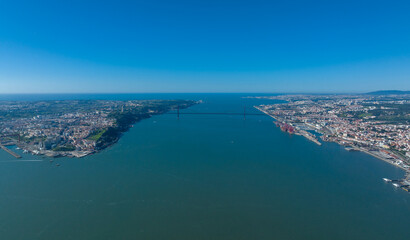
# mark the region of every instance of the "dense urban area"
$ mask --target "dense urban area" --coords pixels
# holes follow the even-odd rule
[[[406,177],[401,180],[392,180],[385,178],[386,182],[392,182],[394,186],[400,187],[409,192],[410,190],[410,94],[386,94],[381,91],[368,94],[354,95],[286,95],[255,97],[281,101],[275,104],[256,106],[256,108],[274,118],[281,129],[292,134],[302,135],[319,145],[323,144],[319,140],[335,142],[345,146],[347,151],[362,151],[401,168],[406,171]]]
[[[56,157],[64,156],[73,157],[82,157],[99,151],[111,145],[117,141],[123,132],[127,131],[134,123],[143,119],[172,110],[183,109],[195,104],[195,101],[181,100],[142,100],[122,101],[100,100],[67,100],[63,101],[40,101],[34,102],[0,101],[0,147],[16,157],[20,156],[4,146],[15,145],[26,153]]]

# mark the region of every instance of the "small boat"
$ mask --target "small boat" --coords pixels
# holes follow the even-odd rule
[[[57,163],[56,166],[59,167],[61,165]]]
[[[383,178],[384,181],[386,182],[390,182],[393,181],[387,178]]]
[[[400,187],[400,185],[396,183],[391,184],[396,187]]]

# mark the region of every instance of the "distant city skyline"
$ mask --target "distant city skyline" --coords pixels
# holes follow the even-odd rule
[[[0,2],[0,93],[164,93],[205,92],[318,93],[356,93],[380,90],[410,90],[410,3],[406,1],[294,1],[290,2],[274,1],[154,1],[126,2],[73,1],[69,3],[59,3],[52,1],[24,1]]]

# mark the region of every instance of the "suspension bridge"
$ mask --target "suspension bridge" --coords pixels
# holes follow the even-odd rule
[[[246,118],[246,116],[266,116],[266,114],[262,113],[257,113],[247,112],[245,106],[243,112],[181,112],[179,108],[177,108],[176,112],[169,112],[166,114],[170,114],[177,115],[178,120],[180,117],[180,115],[236,115],[243,116],[245,120]]]

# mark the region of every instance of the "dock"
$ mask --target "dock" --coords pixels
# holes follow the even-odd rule
[[[320,146],[322,145],[322,143],[318,141],[316,137],[312,134],[304,130],[300,130],[300,133],[299,134],[303,136],[309,140],[315,143]]]
[[[2,148],[2,149],[10,154],[16,158],[20,158],[22,157],[8,148],[1,144],[0,143],[0,148]]]
[[[298,130],[294,132],[296,133],[294,134],[304,136],[305,138],[315,143],[320,146],[323,144],[312,134],[304,130]],[[256,109],[262,112],[276,120],[277,122],[281,122],[285,123],[285,121],[276,116],[273,116],[268,113],[268,112],[257,106],[254,106]]]

